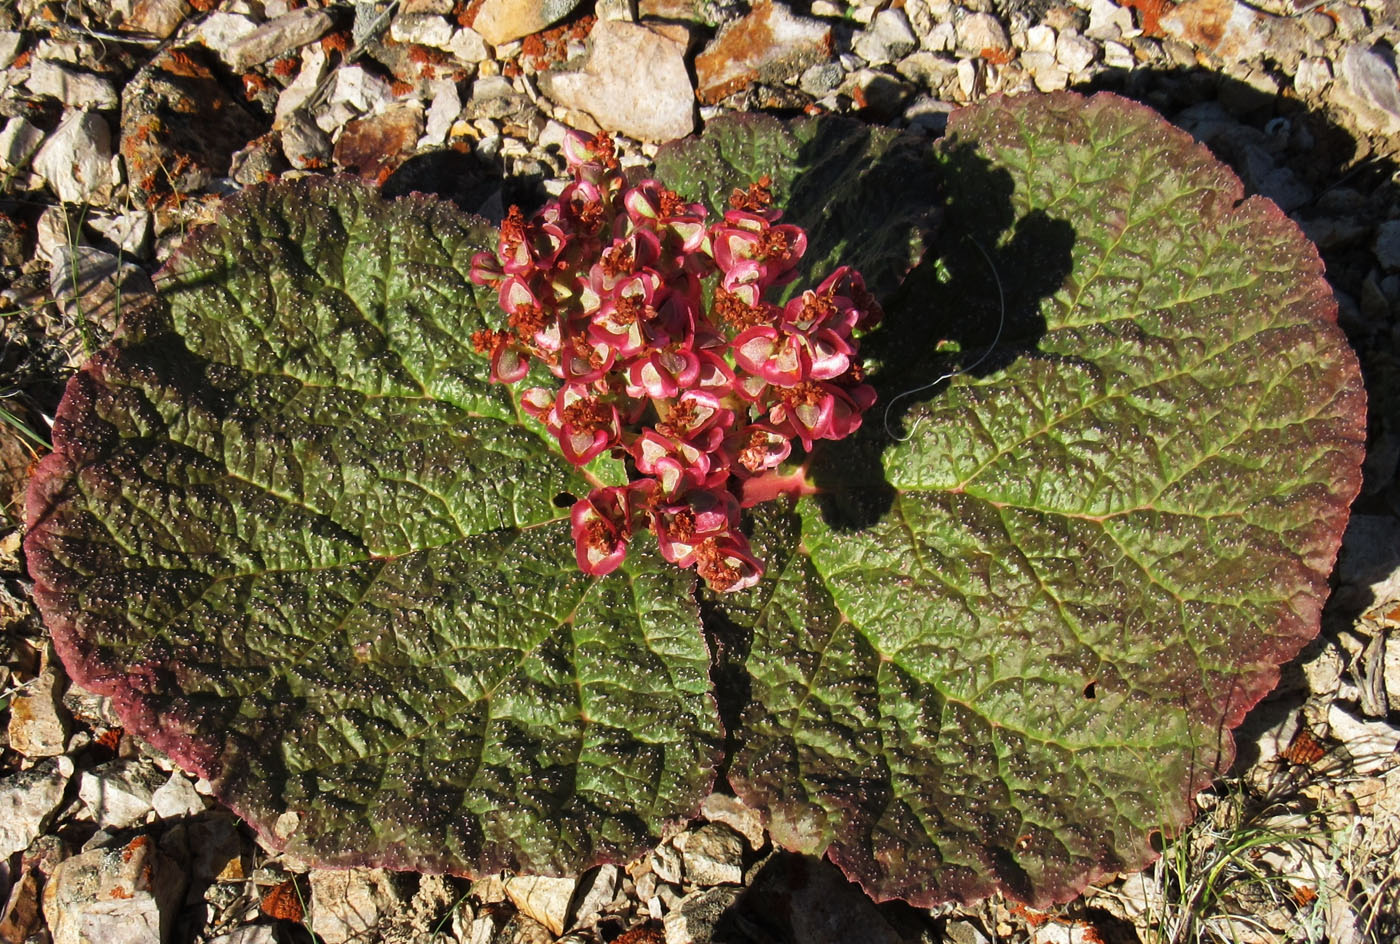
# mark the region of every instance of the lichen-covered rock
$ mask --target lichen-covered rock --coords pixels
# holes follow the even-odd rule
[[[150,838],[142,834],[121,847],[94,849],[60,862],[46,884],[43,893],[43,910],[54,944],[161,944],[167,939],[188,880],[180,864],[158,850]]]

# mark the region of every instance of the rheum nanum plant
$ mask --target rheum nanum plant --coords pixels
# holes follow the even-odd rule
[[[572,200],[506,233],[426,196],[390,200],[353,181],[306,180],[247,190],[183,244],[158,277],[159,300],[124,316],[118,337],[71,380],[28,496],[26,554],[36,596],[70,676],[110,698],[130,729],[202,776],[272,844],[317,864],[566,872],[635,854],[721,783],[762,812],[777,845],[830,858],[875,895],[927,903],[1003,892],[1034,904],[1071,897],[1097,876],[1150,862],[1153,835],[1187,820],[1195,791],[1232,760],[1231,730],[1315,632],[1364,444],[1364,393],[1317,256],[1292,223],[1181,132],[1123,98],[1066,94],[994,99],[954,114],[939,145],[847,121],[738,116],[661,149],[653,176],[677,193],[611,178],[598,152],[577,155],[579,210],[608,193],[595,235],[560,223]],[[726,556],[690,570],[677,505]],[[767,174],[773,203],[726,221],[729,196]],[[873,310],[851,272],[859,271],[885,318],[859,340],[866,380],[856,381],[854,332]],[[731,503],[772,474],[791,486],[746,509]],[[634,256],[609,275],[602,219]],[[814,383],[827,407],[783,400],[799,383]]]
[[[520,395],[521,408],[545,424],[569,462],[581,467],[607,450],[630,459],[637,472],[626,485],[596,487],[572,507],[571,520],[578,564],[586,574],[605,575],[621,565],[634,529],[649,525],[666,561],[695,569],[717,592],[749,588],[763,573],[742,531],[736,489],[776,469],[789,457],[794,438],[808,451],[816,440],[839,440],[855,431],[876,393],[863,379],[854,332],[873,326],[881,312],[859,273],[844,265],[782,307],[766,299],[771,290],[791,282],[807,246],[801,227],[779,223],[766,176],[733,194],[721,220],[708,226],[704,203],[685,201],[654,178],[628,187],[619,168],[611,139],[602,133],[591,139],[573,133],[563,143],[572,181],[528,223],[514,206],[503,223],[497,251],[473,257],[472,281],[495,287],[511,330],[477,331],[471,340],[478,353],[489,353],[492,379],[511,384],[527,376],[530,358],[539,359],[563,383],[559,389],[532,386]],[[718,275],[707,306],[701,280]]]

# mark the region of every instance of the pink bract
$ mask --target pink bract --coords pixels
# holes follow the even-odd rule
[[[780,307],[764,296],[794,279],[808,239],[801,227],[779,222],[766,177],[733,194],[723,218],[710,225],[704,204],[687,202],[653,178],[628,186],[607,136],[569,135],[563,149],[574,180],[529,220],[514,206],[503,221],[496,251],[473,258],[471,281],[495,288],[507,321],[501,330],[478,332],[472,344],[491,359],[491,379],[508,384],[523,380],[536,360],[564,383],[556,393],[536,386],[521,393],[521,408],[544,424],[568,460],[580,467],[606,452],[627,462],[632,480],[625,486],[598,487],[574,504],[570,515],[578,565],[587,574],[601,576],[620,566],[636,529],[651,529],[666,560],[695,570],[716,591],[744,590],[764,572],[741,529],[741,495],[763,493],[756,479],[776,476],[797,442],[807,451],[820,439],[840,439],[857,430],[876,393],[863,379],[855,334],[877,323],[881,313],[858,272],[845,265]],[[706,305],[708,284],[715,304]]]

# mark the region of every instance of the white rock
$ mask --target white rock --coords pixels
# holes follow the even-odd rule
[[[1072,74],[1082,72],[1094,61],[1098,54],[1098,47],[1094,42],[1073,31],[1067,30],[1059,35],[1055,45],[1055,60]]]
[[[142,835],[121,847],[93,849],[60,862],[44,887],[42,908],[52,935],[52,944],[161,944],[169,934],[188,880],[182,867],[161,852],[147,836]]]
[[[464,27],[459,29],[453,34],[448,46],[449,50],[455,58],[464,63],[480,63],[490,58],[490,51],[485,41],[480,34],[469,28]]]
[[[9,747],[28,758],[51,757],[63,754],[66,748],[69,726],[68,712],[61,706],[62,680],[53,666],[46,666],[38,676],[22,687],[11,700],[8,728]]]
[[[452,126],[462,109],[462,104],[455,80],[439,79],[430,84],[431,105],[426,115],[424,135],[420,141],[420,146],[435,147],[443,145]]]
[[[1372,775],[1392,765],[1400,742],[1400,730],[1386,722],[1358,719],[1334,701],[1328,709],[1328,721],[1333,738],[1341,742],[1353,760],[1350,772],[1362,776]]]
[[[661,881],[673,884],[680,884],[683,874],[683,861],[681,853],[672,842],[668,841],[661,844],[653,850],[650,859],[651,869]]]
[[[1299,95],[1306,96],[1320,94],[1331,84],[1333,77],[1330,61],[1322,57],[1309,57],[1300,60],[1293,79],[1294,89]]]
[[[1057,63],[1054,53],[1044,52],[1024,52],[1021,57],[1021,64],[1030,74],[1038,89],[1045,92],[1062,90],[1067,87],[1069,79],[1069,70]]]
[[[117,760],[99,766],[93,770],[81,772],[79,779],[79,797],[100,827],[107,829],[122,829],[143,821],[152,810],[153,796],[160,782],[152,776],[152,771],[138,762]]]
[[[723,887],[696,890],[687,895],[665,916],[663,924],[666,944],[697,944],[713,941],[715,926],[727,911],[731,909],[739,896],[739,889]]]
[[[742,884],[744,841],[735,831],[720,823],[707,823],[698,829],[682,834],[676,838],[683,856],[685,879],[690,884],[705,886],[728,884]]]
[[[161,819],[171,819],[197,815],[205,810],[203,799],[195,789],[193,784],[182,772],[174,771],[167,782],[158,788],[151,797],[152,808]]]
[[[957,44],[956,27],[951,21],[945,21],[937,24],[933,30],[921,37],[921,47],[925,50],[932,52],[950,52],[955,50]]]
[[[958,71],[958,61],[928,52],[920,51],[905,58],[896,67],[900,75],[916,84],[936,92]]]
[[[642,141],[665,141],[686,136],[694,129],[695,96],[685,57],[687,42],[673,31],[614,20],[598,20],[590,33],[590,54],[582,71],[544,74],[541,83],[544,92],[557,104],[589,114],[602,128],[620,132]]]
[[[1133,68],[1136,63],[1132,50],[1127,46],[1118,42],[1106,41],[1103,46],[1104,64],[1110,68],[1128,70]]]
[[[353,869],[349,870],[314,870],[309,873],[311,897],[307,927],[326,944],[344,944],[352,940],[375,940],[378,936],[374,932],[382,919],[397,912],[404,905],[390,872],[383,869]]]
[[[0,781],[0,860],[7,859],[13,854],[25,850],[47,828],[51,816],[63,800],[68,780],[53,761],[45,761],[29,769],[10,774]]]
[[[36,59],[32,65],[26,86],[33,94],[54,98],[73,108],[113,109],[117,107],[120,101],[117,91],[110,81],[99,75],[71,68],[50,60]]]
[[[572,897],[576,883],[573,879],[526,875],[510,877],[505,883],[506,894],[521,912],[543,925],[556,937],[563,933],[569,903]]]
[[[74,110],[67,115],[41,148],[34,161],[34,171],[44,178],[61,201],[72,203],[105,203],[108,192],[115,182],[109,126],[102,116],[92,111]]]
[[[454,36],[454,27],[445,17],[429,14],[409,15],[399,14],[393,21],[390,28],[391,38],[398,42],[424,45],[444,49],[450,49]]]
[[[0,69],[6,69],[11,65],[18,54],[24,38],[20,32],[8,30],[0,30]]]
[[[749,847],[755,851],[765,844],[765,834],[762,817],[758,812],[735,797],[721,793],[711,793],[702,801],[700,813],[708,822],[721,823],[743,836]]]
[[[229,45],[221,56],[235,72],[244,72],[254,66],[300,48],[317,40],[330,31],[334,23],[330,15],[321,10],[307,7],[292,11],[269,21]]]
[[[275,110],[275,126],[291,113],[302,106],[310,97],[323,79],[328,61],[327,53],[317,44],[310,44],[301,51],[301,68],[293,79],[279,94]]]
[[[361,113],[376,112],[394,101],[394,96],[388,82],[358,66],[349,66],[338,69],[328,100],[331,105],[342,103]]]
[[[1043,24],[1031,27],[1026,33],[1026,52],[1049,53],[1053,56],[1056,48],[1056,31],[1051,27]]]
[[[252,33],[259,27],[249,16],[223,11],[215,11],[204,18],[191,38],[227,60],[225,53],[239,40]]]
[[[1364,130],[1388,134],[1400,133],[1400,80],[1392,63],[1375,48],[1356,43],[1349,47],[1341,58],[1338,84],[1333,88],[1332,97],[1336,103],[1351,110]]]
[[[131,256],[143,256],[150,247],[150,240],[152,233],[152,214],[143,208],[134,208],[122,214],[102,214],[92,213],[87,216],[87,224]]]
[[[957,71],[958,87],[965,99],[971,99],[977,90],[978,80],[978,72],[976,62],[970,59],[963,59],[957,62]]]
[[[868,28],[856,34],[853,41],[853,51],[872,65],[885,64],[899,59],[918,48],[918,40],[903,10],[887,9],[877,14]]]
[[[27,166],[43,142],[45,132],[21,117],[10,118],[0,133],[0,171],[11,172],[20,170]]]
[[[446,15],[452,13],[456,0],[403,0],[400,7],[400,12],[405,15],[424,14],[435,14]]]
[[[974,13],[967,16],[957,24],[956,31],[958,48],[976,56],[984,49],[988,49],[1001,52],[1010,50],[1011,46],[1005,27],[996,17],[988,13]]]
[[[1120,6],[1111,0],[1093,0],[1089,9],[1089,22],[1086,33],[1090,38],[1101,41],[1117,39],[1134,31],[1131,11],[1126,7]]]

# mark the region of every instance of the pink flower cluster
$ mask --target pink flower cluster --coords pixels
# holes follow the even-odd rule
[[[685,202],[654,179],[627,186],[608,137],[572,135],[563,147],[574,180],[527,222],[513,206],[501,227],[497,252],[474,257],[471,280],[497,289],[507,328],[473,334],[474,347],[489,356],[493,381],[519,382],[536,358],[564,383],[557,391],[534,387],[521,393],[522,408],[545,424],[570,462],[582,466],[605,451],[627,461],[632,480],[625,486],[599,487],[574,505],[571,515],[578,565],[587,574],[602,575],[622,564],[632,533],[650,526],[667,561],[696,570],[717,591],[752,586],[763,572],[739,526],[743,484],[769,473],[790,456],[794,438],[808,451],[817,439],[840,439],[856,430],[876,395],[863,378],[853,332],[874,325],[881,313],[857,272],[843,265],[817,286],[780,306],[763,300],[769,289],[791,282],[808,241],[801,227],[779,223],[766,177],[733,195],[721,221],[709,225],[703,204]],[[705,286],[713,286],[707,311]]]

